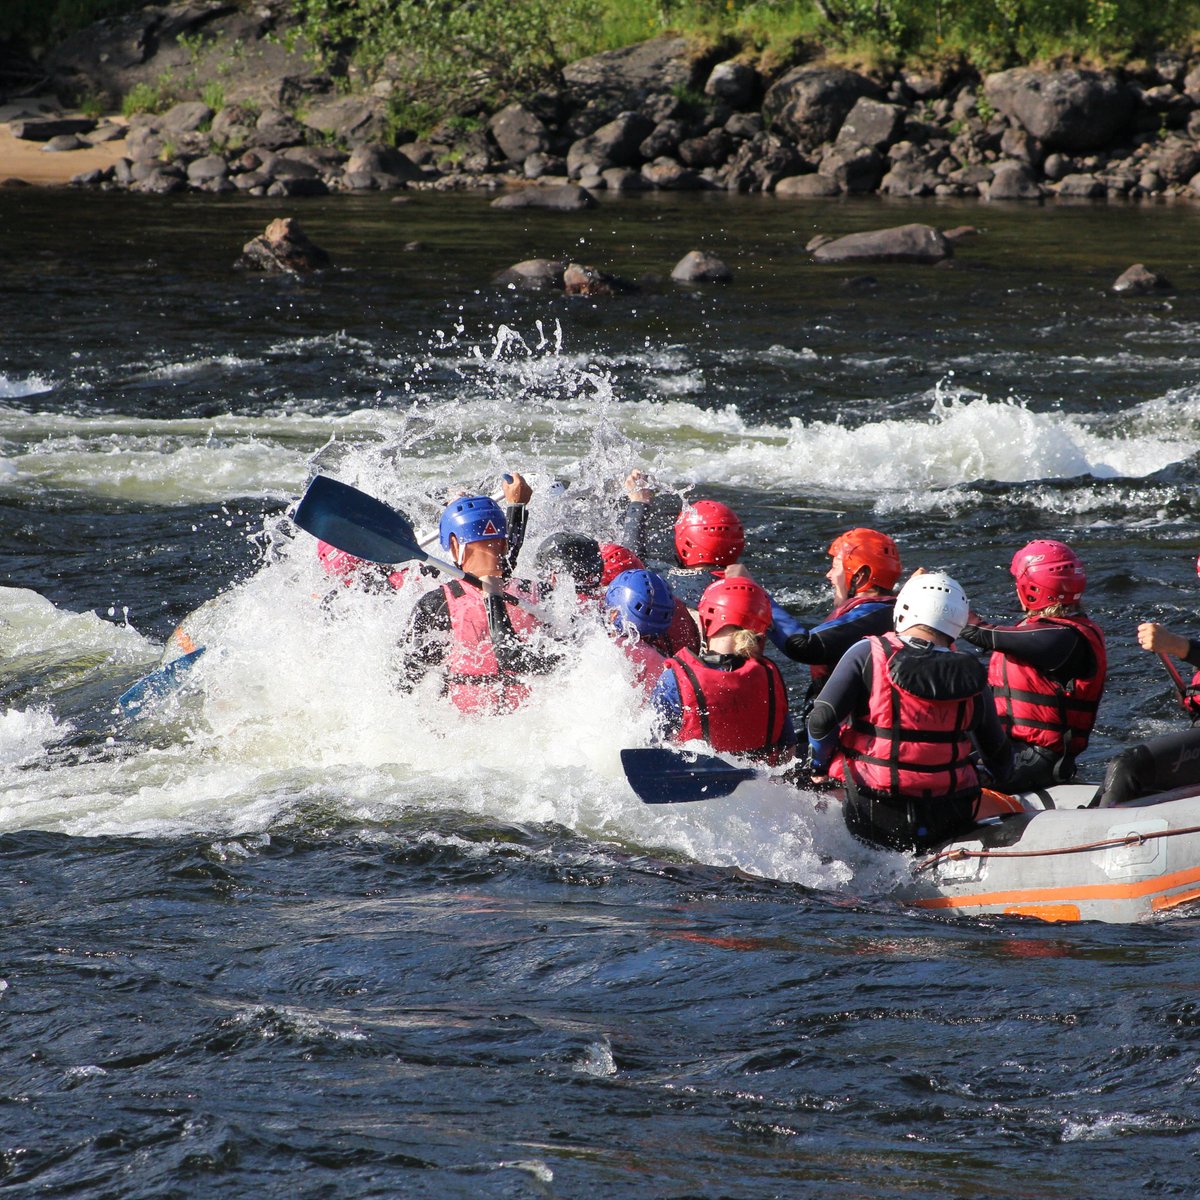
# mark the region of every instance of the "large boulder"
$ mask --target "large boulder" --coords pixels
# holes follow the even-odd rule
[[[837,140],[840,145],[858,145],[884,150],[895,141],[903,125],[905,113],[899,105],[880,102],[865,95],[856,101],[839,130]]]
[[[719,258],[707,252],[694,250],[688,253],[672,270],[671,277],[674,281],[682,283],[727,283],[732,281],[733,274],[729,267]]]
[[[1129,129],[1135,106],[1135,96],[1128,86],[1110,75],[1081,70],[1041,71],[1030,68],[1017,68],[987,76],[984,85],[985,97],[995,109],[1019,124],[1048,150],[1081,153],[1108,147]]]
[[[812,150],[823,143],[834,139],[860,97],[881,98],[880,88],[866,77],[841,67],[821,66],[803,66],[788,72],[768,90],[763,103],[763,114],[770,128],[787,136],[802,149]]]
[[[319,99],[303,110],[303,125],[339,144],[351,147],[384,141],[390,133],[390,115],[385,101],[375,96],[342,96]]]
[[[1143,263],[1137,263],[1126,269],[1112,285],[1111,290],[1117,294],[1132,295],[1143,295],[1172,290],[1172,286],[1166,278],[1150,270]]]
[[[503,210],[538,209],[565,212],[577,212],[595,207],[596,201],[589,191],[575,184],[549,187],[524,187],[507,193],[492,202],[490,207]]]
[[[568,175],[577,179],[589,168],[597,173],[613,167],[639,165],[642,160],[639,145],[654,131],[655,125],[649,118],[637,112],[626,111],[591,134],[574,142],[568,150],[567,159]]]
[[[1000,162],[995,168],[991,180],[986,185],[985,198],[994,201],[1036,201],[1042,199],[1043,191],[1027,164],[1014,161]]]
[[[814,260],[821,263],[864,262],[905,262],[931,264],[953,257],[953,244],[940,232],[925,224],[910,224],[902,226],[853,234],[831,240],[817,246],[811,252]]]
[[[813,171],[812,163],[805,161],[789,141],[768,133],[759,133],[739,147],[724,169],[724,185],[729,191],[744,192],[770,192],[780,180]]]
[[[488,124],[493,138],[506,158],[515,162],[523,162],[533,154],[546,152],[550,147],[550,136],[543,121],[521,104],[514,103],[508,105],[493,115]]]
[[[563,274],[568,263],[562,260],[534,259],[519,262],[499,273],[493,282],[501,286],[513,289],[563,289]]]
[[[582,103],[590,102],[609,112],[637,109],[652,95],[677,92],[698,86],[698,65],[687,41],[684,37],[666,36],[599,54],[571,63],[562,69],[563,78],[574,99]]]
[[[235,264],[237,268],[273,273],[306,274],[330,266],[330,259],[327,252],[312,242],[293,218],[277,218],[268,225],[263,234],[244,245],[242,255]]]

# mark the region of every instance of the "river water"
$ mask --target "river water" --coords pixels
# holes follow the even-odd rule
[[[1110,633],[1111,680],[1084,772],[1094,779],[1121,744],[1180,726],[1165,672],[1132,639],[1141,618],[1195,630],[1200,420],[1200,211],[1190,206],[1007,208],[882,202],[787,204],[768,197],[640,196],[572,216],[492,212],[478,196],[333,198],[294,209],[336,269],[304,283],[233,272],[240,246],[281,212],[271,202],[0,191],[0,1021],[0,1194],[88,1197],[1051,1197],[1194,1196],[1200,1187],[1200,994],[1188,917],[1130,927],[930,918],[891,897],[905,860],[857,845],[813,796],[752,792],[738,814],[640,806],[622,779],[617,751],[650,738],[612,646],[592,636],[520,714],[481,725],[450,714],[431,688],[403,696],[391,686],[410,595],[343,595],[328,609],[312,543],[284,515],[318,467],[384,498],[428,528],[448,487],[492,490],[505,467],[523,469],[536,484],[529,543],[562,526],[611,537],[620,518],[620,478],[639,465],[660,484],[654,543],[662,559],[680,494],[726,499],[747,523],[749,566],[797,613],[824,614],[828,541],[854,524],[890,530],[907,565],[951,570],[987,616],[1014,616],[1008,560],[1032,536],[1068,539],[1088,564],[1090,611]],[[817,268],[803,251],[809,237],[912,221],[977,227],[951,267]],[[649,285],[620,300],[503,292],[489,282],[499,269],[530,256],[569,256]],[[208,650],[177,693],[134,722],[113,710],[117,694],[152,667],[179,621]],[[682,289],[660,280],[693,248],[716,251],[737,274],[729,288]],[[1178,290],[1166,297],[1118,299],[1108,285],[1136,260],[1167,274]]]

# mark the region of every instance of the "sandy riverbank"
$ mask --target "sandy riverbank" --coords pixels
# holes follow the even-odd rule
[[[14,112],[15,105],[7,105],[0,114],[0,183],[13,179],[39,186],[60,186],[68,184],[73,177],[87,171],[109,167],[124,154],[124,139],[78,150],[54,152],[43,150],[43,143],[14,137],[8,123],[22,118],[22,114],[32,117],[55,116],[77,116],[81,114],[57,111],[48,112],[34,101]]]

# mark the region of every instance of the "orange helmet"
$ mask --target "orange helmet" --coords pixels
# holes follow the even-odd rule
[[[856,528],[842,534],[831,543],[828,553],[833,558],[841,558],[851,596],[870,587],[889,592],[894,587],[902,572],[900,557],[895,542],[890,536],[869,528]],[[868,574],[860,581],[856,582],[857,573],[865,568]]]

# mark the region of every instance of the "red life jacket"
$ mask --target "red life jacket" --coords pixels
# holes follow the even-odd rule
[[[890,600],[894,602],[895,597],[876,593],[860,593],[847,599],[833,609],[821,624],[837,619],[860,605],[870,602],[878,603]],[[812,684],[809,695],[816,696],[831,674],[836,663],[815,663],[810,665]]]
[[[496,657],[487,623],[484,597],[478,589],[465,587],[457,580],[442,585],[450,617],[452,644],[444,664],[447,693],[454,704],[465,713],[503,713],[512,711],[527,698],[530,689],[516,677],[502,672]],[[508,611],[513,628],[518,637],[525,638],[538,624],[534,616],[510,604]]]
[[[786,687],[778,667],[771,660],[746,658],[733,670],[724,670],[707,664],[689,650],[682,650],[665,664],[675,674],[682,703],[683,721],[676,740],[682,742],[701,738],[718,751],[772,755],[781,750],[788,710]]]
[[[871,644],[871,688],[865,711],[853,714],[840,731],[841,752],[831,763],[830,775],[877,794],[897,798],[957,800],[979,795],[978,776],[971,757],[975,746],[970,735],[984,686],[983,666],[967,655],[956,655],[960,662],[937,662],[943,655],[932,651],[925,660],[934,669],[945,666],[955,669],[957,676],[936,689],[948,698],[930,699],[900,685],[895,677],[901,667],[917,666],[911,658],[896,659],[908,649],[894,632],[866,639]]]
[[[1107,659],[1104,634],[1090,619],[1082,615],[1047,617],[1033,615],[1023,620],[1016,628],[1033,626],[1039,623],[1062,625],[1077,629],[1087,640],[1092,649],[1096,665],[1093,673],[1085,678],[1071,680],[1065,687],[1018,659],[993,651],[989,665],[988,681],[992,689],[999,718],[1006,733],[1015,740],[1078,756],[1087,746],[1105,684]]]
[[[662,653],[644,640],[635,641],[625,638],[619,638],[619,645],[634,667],[637,685],[643,690],[646,700],[650,697],[667,661]]]

